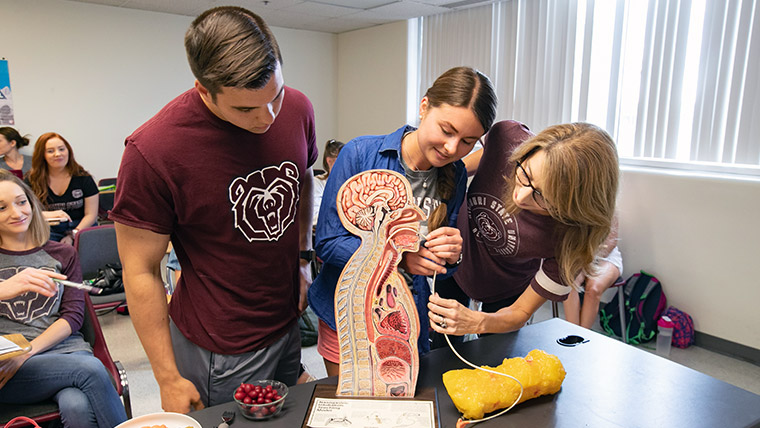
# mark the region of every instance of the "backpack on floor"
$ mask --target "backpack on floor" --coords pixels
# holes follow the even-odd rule
[[[672,306],[671,306],[661,315],[668,316],[674,324],[672,341],[672,345],[679,348],[686,348],[695,343],[695,333],[693,321],[690,315]]]
[[[92,281],[91,285],[102,290],[98,294],[102,296],[120,293],[124,293],[124,286],[122,278],[122,267],[120,263],[107,263],[104,268],[98,269],[98,276]]]
[[[303,348],[317,344],[318,334],[318,318],[309,305],[307,308],[298,320],[301,336],[301,344]]]
[[[629,343],[638,344],[650,341],[654,338],[657,332],[657,321],[665,309],[667,301],[660,282],[656,278],[642,271],[629,277],[624,287],[625,307],[626,341]],[[610,302],[604,305],[600,311],[600,324],[608,334],[623,337],[620,327],[618,293]]]

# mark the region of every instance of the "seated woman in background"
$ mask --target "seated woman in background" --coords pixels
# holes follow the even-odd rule
[[[607,133],[594,125],[579,123],[552,126],[535,136],[521,123],[504,120],[494,125],[485,140],[480,163],[459,214],[458,227],[463,236],[463,260],[453,277],[436,282],[436,292],[428,305],[432,328],[438,333],[456,335],[506,332],[520,329],[547,299],[558,301],[566,299],[578,274],[598,275],[594,263],[598,255],[605,256],[611,249],[603,246],[610,233],[615,211],[619,170],[615,144]],[[482,312],[470,310],[465,306],[470,298],[482,302]]]
[[[30,169],[32,165],[32,157],[22,154],[18,151],[29,144],[29,139],[20,135],[18,131],[11,127],[0,127],[0,156],[3,156],[0,160],[0,168],[5,169],[10,171],[21,179]]]
[[[40,136],[35,145],[32,162],[32,168],[26,176],[26,180],[45,208],[45,216],[49,221],[59,219],[60,224],[51,225],[51,240],[72,244],[74,237],[79,230],[95,225],[98,211],[98,188],[91,175],[80,165],[75,160],[71,146],[60,134],[49,132]]]
[[[64,427],[113,427],[126,420],[126,414],[111,377],[99,360],[93,356],[89,346],[78,331],[84,320],[84,291],[55,284],[53,278],[82,282],[81,270],[76,252],[72,247],[48,240],[50,228],[42,214],[41,205],[29,188],[9,171],[0,170],[0,287],[3,298],[0,302],[0,335],[19,333],[31,342],[32,348],[30,352],[0,362],[0,404],[28,404],[50,399],[58,403]],[[42,287],[40,294],[29,292],[13,297],[7,297],[22,290],[34,291],[38,287]]]
[[[316,176],[315,177],[313,189],[313,225],[316,227],[322,198],[327,180],[329,176],[331,169],[335,162],[339,153],[345,144],[333,139],[326,141],[323,157],[323,161],[324,173]]]
[[[427,240],[416,253],[404,252],[399,266],[408,276],[420,322],[418,345],[419,353],[429,351],[428,326],[425,308],[430,291],[426,276],[448,273],[446,267],[452,268],[459,260],[462,240],[459,230],[455,228],[457,215],[466,190],[466,171],[461,160],[490,127],[496,114],[496,99],[491,82],[485,75],[469,67],[456,67],[439,76],[420,102],[419,112],[420,117],[419,127],[403,126],[391,134],[358,137],[345,145],[332,170],[326,186],[316,233],[316,252],[323,262],[322,269],[308,291],[309,304],[319,318],[318,351],[323,356],[328,376],[338,375],[340,359],[335,310],[335,290],[342,271],[361,243],[360,238],[347,230],[341,222],[336,205],[336,199],[340,186],[355,174],[372,169],[389,169],[403,174],[411,184],[414,202],[425,212],[427,219],[420,224],[420,232]]]

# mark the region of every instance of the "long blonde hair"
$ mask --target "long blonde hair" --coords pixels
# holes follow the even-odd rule
[[[596,272],[594,264],[595,257],[604,243],[611,230],[615,209],[619,177],[618,157],[614,141],[603,129],[587,123],[571,123],[551,126],[517,147],[509,159],[510,163],[523,162],[539,151],[545,151],[542,193],[548,205],[547,212],[557,221],[566,226],[563,238],[558,242],[557,257],[563,282],[572,286],[576,275],[582,271],[592,274]],[[519,211],[512,198],[515,182],[513,170],[508,180],[507,191],[503,199],[506,207],[512,214]]]
[[[24,192],[31,207],[31,217],[27,233],[30,240],[34,247],[39,247],[46,243],[50,237],[50,228],[46,220],[42,214],[43,209],[40,202],[30,188],[25,183],[12,173],[4,169],[0,169],[0,182],[9,181],[21,187]],[[0,236],[0,246],[2,246],[2,239]]]

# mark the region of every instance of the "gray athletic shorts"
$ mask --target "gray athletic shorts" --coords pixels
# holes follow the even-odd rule
[[[295,385],[299,374],[301,355],[300,330],[296,321],[289,332],[268,347],[248,353],[229,355],[214,353],[199,347],[185,337],[170,319],[171,336],[177,366],[181,375],[192,382],[199,391],[203,404],[207,407],[232,401],[235,390],[241,383],[255,380],[274,379],[282,382],[289,386]]]

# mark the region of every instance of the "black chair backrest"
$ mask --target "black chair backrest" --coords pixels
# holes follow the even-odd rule
[[[118,180],[114,177],[115,178],[104,178],[99,180],[98,183],[98,187],[102,187],[106,186],[115,185],[117,181]]]
[[[114,205],[115,195],[116,194],[112,191],[108,192],[99,192],[98,218],[99,222],[104,222],[108,221],[108,216]]]
[[[75,246],[78,252],[82,271],[82,275],[84,279],[91,279],[97,276],[98,270],[109,263],[120,263],[114,226],[110,224],[87,228],[79,232],[76,236]]]
[[[89,343],[94,349],[98,338],[98,332],[96,331],[101,329],[97,316],[93,317],[90,311],[92,303],[88,295],[86,298],[84,318],[83,323],[79,331],[82,335],[85,341]]]

